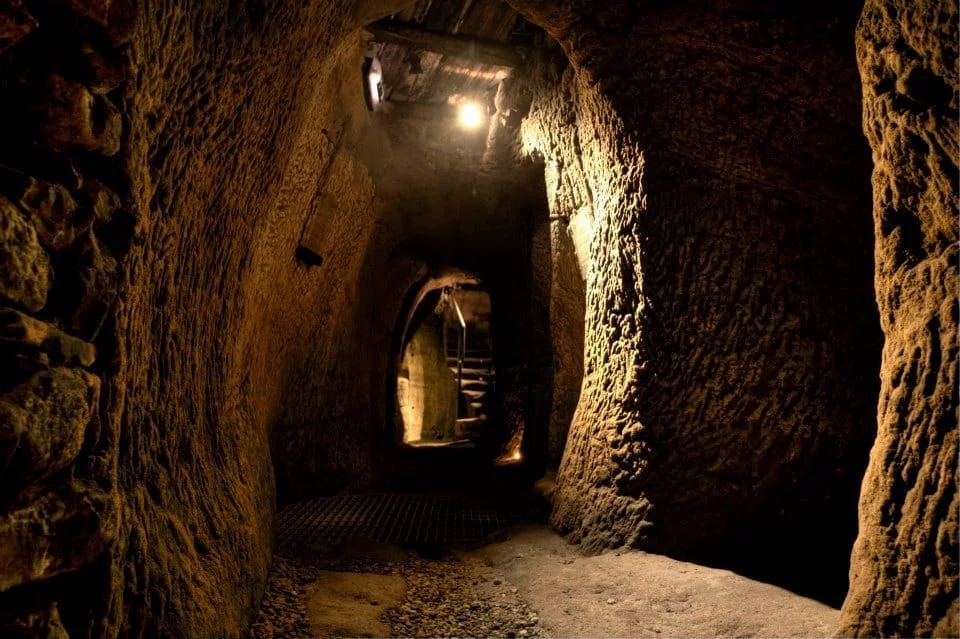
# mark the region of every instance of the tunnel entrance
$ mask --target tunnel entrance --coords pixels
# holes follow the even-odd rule
[[[402,428],[402,444],[414,447],[487,447],[492,443],[491,412],[496,383],[491,324],[491,301],[489,293],[478,283],[451,285],[432,291],[423,298],[416,309],[402,349],[396,387],[397,424]]]

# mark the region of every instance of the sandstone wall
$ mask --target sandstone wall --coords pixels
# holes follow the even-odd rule
[[[878,436],[871,455],[860,503],[860,530],[852,559],[851,586],[841,617],[841,634],[855,636],[958,636],[958,500],[957,496],[958,416],[958,198],[958,19],[956,3],[868,0],[857,33],[857,56],[863,80],[864,129],[873,151],[874,224],[876,241],[876,289],[884,335]]]
[[[593,220],[592,196],[581,167],[568,168],[557,154],[550,154],[544,165],[544,175],[550,218],[540,228],[539,240],[546,255],[542,261],[542,268],[534,271],[535,279],[543,289],[547,311],[550,366],[548,370],[551,402],[545,441],[547,468],[556,471],[561,461],[569,429],[579,398],[583,375],[585,296],[586,277],[589,260]],[[548,109],[541,109],[523,125],[529,150],[539,149],[541,140],[557,139],[557,146],[578,150],[577,128],[571,125],[576,122],[576,104],[567,84]],[[539,79],[559,85],[563,55],[555,48],[553,57],[534,65],[543,76]]]
[[[368,324],[378,320],[358,294],[367,242],[379,211],[367,170],[348,153],[339,153],[365,108],[342,89],[360,46],[350,31],[350,3],[260,5],[256,3],[140,3],[135,16],[129,3],[32,3],[4,16],[3,107],[12,120],[31,123],[16,130],[17,145],[5,146],[4,238],[4,331],[16,365],[3,386],[4,442],[25,451],[10,457],[9,472],[28,484],[5,496],[4,529],[13,550],[3,570],[5,624],[27,635],[74,636],[238,636],[244,633],[265,581],[270,554],[275,489],[269,434],[279,426],[308,424],[339,444],[317,460],[319,489],[339,486],[370,468],[370,430],[351,430],[339,411],[356,411],[362,424],[373,367],[366,363]],[[305,229],[318,216],[321,232],[319,268],[296,260]],[[408,272],[381,280],[396,285]]]
[[[129,175],[140,216],[124,292],[116,313],[121,357],[111,409],[121,426],[120,475],[125,504],[123,534],[114,551],[117,612],[128,625],[123,633],[141,636],[236,636],[244,633],[263,586],[271,552],[274,475],[269,443],[269,430],[292,413],[325,427],[312,380],[329,380],[329,367],[308,368],[339,354],[352,341],[340,329],[354,324],[356,275],[364,253],[364,234],[373,223],[372,187],[362,168],[334,151],[351,106],[337,107],[338,91],[330,79],[349,16],[347,3],[261,5],[248,3],[174,5],[142,2],[132,61],[137,72],[131,97]],[[311,214],[325,204],[321,194],[345,201],[328,233],[331,240],[355,239],[357,250],[326,253],[321,267],[310,267],[296,260],[296,250]],[[347,439],[329,462],[330,475],[364,467],[362,453]],[[328,384],[333,395],[358,381],[352,377]]]
[[[809,586],[835,601],[844,593],[844,568],[855,531],[855,499],[873,434],[879,337],[873,292],[866,147],[860,132],[859,86],[852,43],[856,11],[815,6],[690,2],[640,9],[618,2],[595,5],[519,0],[512,3],[559,41],[572,66],[561,74],[548,63],[523,136],[525,146],[556,169],[552,215],[582,217],[581,234],[591,238],[587,274],[584,382],[559,475],[553,523],[590,548],[629,544],[733,562],[751,559],[797,587]]]
[[[457,402],[458,390],[456,380],[449,367],[443,334],[444,328],[442,319],[430,314],[415,332],[407,345],[403,360],[403,368],[407,371],[406,398],[400,400],[403,415],[404,442],[424,440],[453,439],[455,423],[457,419]]]

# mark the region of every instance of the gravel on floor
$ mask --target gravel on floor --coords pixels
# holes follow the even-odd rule
[[[307,587],[316,580],[321,570],[378,575],[400,575],[406,584],[406,593],[401,604],[394,608],[372,607],[370,612],[389,625],[393,637],[493,637],[497,638],[546,637],[539,616],[521,596],[518,588],[483,565],[465,563],[447,549],[438,547],[407,549],[391,547],[384,552],[368,552],[353,553],[339,549],[324,555],[290,557],[276,556],[259,615],[251,627],[253,639],[304,639],[329,636],[315,632],[322,620],[310,620],[307,602]]]

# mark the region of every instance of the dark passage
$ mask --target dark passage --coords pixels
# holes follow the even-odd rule
[[[445,287],[425,296],[404,334],[409,336],[403,346],[397,380],[396,402],[399,414],[394,418],[403,428],[402,442],[409,446],[478,446],[484,448],[495,447],[497,439],[491,414],[496,391],[496,373],[493,348],[492,313],[490,295],[476,285]]]

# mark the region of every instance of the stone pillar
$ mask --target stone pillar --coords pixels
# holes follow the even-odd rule
[[[556,189],[567,183],[593,211],[586,291],[584,384],[559,473],[553,523],[590,548],[627,544],[704,556],[764,556],[785,564],[782,573],[807,572],[813,582],[831,582],[837,602],[845,589],[846,560],[855,534],[856,496],[874,429],[880,334],[872,286],[872,239],[869,209],[869,159],[860,124],[859,81],[852,43],[856,12],[796,5],[776,10],[765,3],[685,2],[641,10],[626,2],[558,3],[547,0],[516,0],[513,4],[557,39],[571,64],[558,81],[548,65],[523,134],[524,146],[559,171]],[[812,533],[824,549],[806,552]]]
[[[852,559],[850,590],[842,610],[840,632],[850,636],[958,636],[958,500],[957,496],[958,420],[958,206],[958,126],[957,5],[953,2],[902,0],[867,0],[857,33],[857,56],[862,76],[865,133],[874,153],[873,194],[876,243],[876,288],[884,337],[877,440],[872,451],[860,501],[860,528]]]

